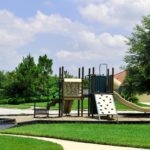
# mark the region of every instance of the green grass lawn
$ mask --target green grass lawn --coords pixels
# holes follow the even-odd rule
[[[132,110],[132,109],[124,105],[123,105],[119,102],[115,100],[115,105],[117,110],[122,111],[127,111]]]
[[[34,106],[34,103],[26,103],[22,104],[14,105],[8,104],[4,104],[2,105],[1,103],[0,107],[7,108],[15,108],[22,109],[26,109],[30,108]],[[133,110],[128,107],[123,105],[117,101],[115,101],[117,111],[118,110]],[[48,102],[39,102],[35,104],[37,105],[35,106],[40,107],[46,107],[47,103]],[[73,105],[72,109],[75,110],[77,110],[78,106],[78,101],[76,100],[75,99]],[[86,98],[84,101],[84,109],[87,109],[88,107],[88,101]],[[139,103],[136,104],[142,107],[150,107],[150,105],[143,104]],[[58,104],[56,104],[56,106],[51,107],[52,111],[53,109],[56,110],[58,109]]]
[[[0,135],[0,150],[49,150],[47,149],[52,150],[63,150],[62,146],[55,143],[50,142],[46,141],[40,140],[29,138],[16,137],[10,136]]]
[[[21,134],[37,136],[42,136],[56,138],[71,140],[78,141],[103,144],[113,145],[126,146],[133,147],[150,148],[150,126],[148,125],[125,124],[119,125],[107,124],[109,125],[103,124],[81,124],[75,123],[77,124],[40,124],[24,126],[9,129],[1,131],[2,133]]]
[[[15,108],[22,109],[26,109],[30,108],[34,106],[34,103],[25,103],[16,105],[8,104],[0,104],[0,107],[5,108]],[[40,107],[46,107],[47,103],[48,102],[39,102],[35,104],[37,105],[35,106]],[[72,109],[76,110],[78,107],[78,101],[76,100],[75,99],[73,105]],[[87,109],[88,105],[88,101],[86,100],[84,100],[84,108]],[[57,110],[59,106],[58,105],[57,103],[55,106],[51,107],[51,109],[53,109]]]
[[[0,107],[3,108],[10,108],[23,109],[27,109],[31,107],[34,105],[32,104],[34,103],[25,103],[23,104],[14,105],[10,104],[0,104]],[[31,105],[32,105],[32,106],[31,106]]]
[[[16,105],[8,104],[0,104],[0,107],[3,108],[12,108],[23,109],[27,109],[33,107],[34,107],[34,103],[25,103]],[[48,102],[39,102],[35,104],[37,105],[35,106],[40,107],[46,107],[47,103]],[[58,104],[54,107],[51,108],[53,109],[58,109]]]

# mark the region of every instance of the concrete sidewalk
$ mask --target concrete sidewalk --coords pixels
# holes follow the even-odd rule
[[[63,146],[64,150],[145,150],[141,148],[133,148],[127,147],[111,146],[107,145],[93,144],[88,143],[76,142],[64,140],[50,138],[40,137],[27,136],[17,135],[16,135],[0,134],[0,135],[15,136],[19,137],[32,138],[41,140],[50,141],[56,143],[57,143]]]
[[[22,109],[8,108],[0,108],[0,115],[16,115],[27,114],[25,115],[29,114],[33,114],[34,113],[33,109]]]
[[[77,111],[73,110],[72,112],[71,110],[71,116],[65,115],[62,117],[58,117],[58,110],[50,110],[49,113],[49,118],[46,117],[46,115],[42,115],[38,116],[35,118],[33,117],[34,111],[33,109],[23,109],[5,108],[0,108],[0,118],[5,118],[16,119],[16,123],[32,121],[37,120],[43,120],[56,121],[54,120],[63,121],[95,121],[99,121],[97,115],[94,115],[94,118],[90,117],[88,117],[87,112],[88,114],[87,110],[84,110],[84,114],[83,117],[78,117]],[[145,113],[134,111],[118,111],[118,120],[121,121],[145,121],[150,122],[150,115],[148,114],[144,114]],[[105,118],[101,118],[100,122],[101,121],[109,121],[106,117]],[[117,118],[114,115],[114,119],[113,121],[115,122]],[[142,117],[142,113],[143,115]]]
[[[32,108],[27,109],[23,109],[9,108],[0,108],[0,115],[33,115],[34,113],[34,109]],[[49,113],[53,115],[58,115],[59,111],[57,110],[50,110]],[[78,112],[73,110],[71,113],[76,113]]]
[[[0,108],[0,115],[33,115],[34,114],[34,110],[31,108],[27,109],[23,109],[9,108]],[[132,111],[117,111],[118,114],[125,114],[129,113],[136,114],[141,113],[139,114],[144,114],[144,112]],[[58,110],[51,110],[48,112],[52,115],[58,115]],[[72,109],[71,114],[77,114],[77,110],[73,110]],[[86,110],[85,109],[83,113],[87,114],[89,112]]]

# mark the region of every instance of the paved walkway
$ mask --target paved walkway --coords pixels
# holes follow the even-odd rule
[[[15,135],[9,135],[10,136],[15,136],[20,137],[31,138],[38,139],[42,140],[49,141],[56,143],[57,143],[63,146],[64,150],[145,150],[141,148],[132,148],[126,147],[112,146],[106,145],[94,144],[86,143],[78,142],[63,140],[50,138],[38,137],[29,136]],[[4,134],[0,134],[1,135],[6,135]],[[7,136],[8,136],[8,134],[6,134]]]
[[[34,114],[34,110],[31,108],[27,109],[23,109],[9,108],[0,108],[0,115],[33,115]],[[50,110],[50,114],[54,115],[58,115],[58,110]],[[72,111],[73,113],[77,113],[77,111]]]
[[[21,114],[19,115],[24,114],[33,114],[34,113],[33,109],[23,109],[9,108],[0,108],[0,115],[17,115]]]
[[[23,109],[9,108],[0,108],[0,115],[33,115],[34,114],[34,110],[30,108],[28,109]],[[116,111],[120,114],[124,114],[131,113],[136,114],[141,113],[142,115],[142,112],[134,111]],[[58,115],[58,110],[51,110],[48,112],[52,115]],[[73,110],[72,109],[71,114],[77,114],[77,110]],[[87,113],[87,110],[84,110],[84,113]],[[144,115],[144,112],[143,113]]]
[[[36,117],[38,118],[33,118],[33,116],[34,110],[30,108],[31,109],[23,109],[5,108],[0,108],[0,118],[7,118],[16,119],[16,121],[17,123],[22,122],[37,120],[58,120],[65,121],[63,120],[74,121],[98,121],[98,118],[96,117],[93,118],[87,117],[87,110],[84,110],[84,117],[77,117],[77,111],[71,111],[71,116],[58,117],[58,110],[50,110],[50,117],[48,118],[47,119],[44,115],[40,116]],[[146,116],[137,116],[140,113],[136,111],[118,111],[119,114],[123,114],[118,116],[119,117],[119,121],[150,121],[150,117]],[[136,114],[136,116],[131,115],[132,116],[123,116],[128,113],[131,114]],[[101,119],[101,121],[106,121],[106,119]],[[142,114],[141,111],[140,114]]]

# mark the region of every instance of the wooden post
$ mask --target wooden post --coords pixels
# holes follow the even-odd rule
[[[80,115],[80,100],[78,98],[78,118]],[[78,72],[78,78],[82,77],[80,76],[81,72],[80,68],[79,67]]]
[[[95,68],[93,66],[92,71],[92,77],[93,75],[92,84],[92,91],[91,100],[91,104],[92,106],[91,105],[92,109],[92,119],[94,116],[94,98],[95,88],[94,90],[95,84]]]
[[[110,92],[110,84],[109,73],[109,69],[107,69],[106,82],[106,93]]]
[[[112,76],[111,83],[112,81],[111,87],[111,91],[113,94],[114,88],[114,68],[112,68]]]
[[[90,105],[91,101],[90,103],[91,99],[91,88],[90,90],[91,86],[91,71],[90,67],[88,73],[89,79],[88,92],[88,118],[90,115]]]
[[[59,69],[59,118],[61,115],[61,105],[62,101],[61,88],[61,66]]]
[[[64,68],[63,65],[61,71],[62,71],[61,75],[62,73],[62,80],[61,78],[62,86],[62,98],[61,111],[61,116],[63,116],[64,108],[63,109],[64,105]]]
[[[82,67],[82,86],[81,84],[82,88],[82,89],[81,93],[82,91],[81,96],[81,115],[83,118],[83,103],[84,97],[83,96],[83,92],[84,84],[83,86],[84,80],[84,67]]]

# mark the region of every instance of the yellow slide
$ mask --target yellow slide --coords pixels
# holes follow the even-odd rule
[[[148,107],[141,107],[133,103],[126,100],[122,97],[115,91],[114,92],[114,96],[116,99],[117,100],[124,105],[125,105],[134,110],[142,112],[150,112],[150,108]]]
[[[122,97],[121,98],[121,94],[120,96],[115,90],[114,92],[114,96],[116,99],[117,100],[124,105],[127,106],[132,109],[137,111],[144,112],[150,112],[150,107],[141,107],[133,103],[126,100]],[[118,80],[114,78],[114,89],[117,90],[121,84],[122,83]]]

